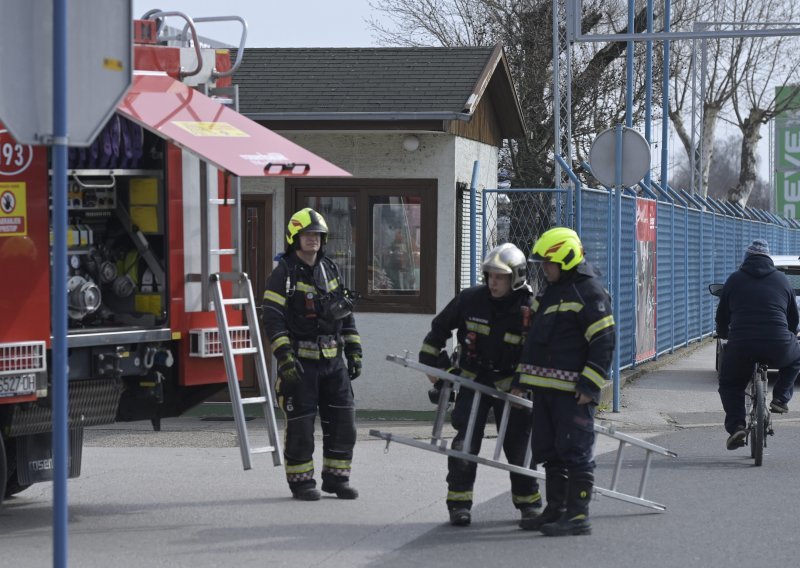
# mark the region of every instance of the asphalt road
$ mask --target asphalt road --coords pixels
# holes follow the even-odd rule
[[[517,529],[506,472],[480,466],[471,527],[449,527],[444,503],[446,464],[443,456],[394,443],[389,446],[367,434],[370,427],[407,436],[424,437],[430,430],[428,424],[361,424],[354,462],[353,483],[362,493],[357,501],[341,501],[331,496],[312,503],[290,500],[282,473],[266,456],[257,456],[253,471],[242,472],[232,423],[184,419],[165,421],[162,432],[149,432],[148,424],[120,425],[88,431],[81,478],[69,482],[69,565],[79,567],[191,567],[232,566],[307,567],[519,566],[666,567],[735,567],[749,564],[796,565],[799,536],[795,527],[800,496],[796,472],[800,470],[800,423],[793,412],[778,419],[762,467],[755,467],[747,449],[727,452],[713,369],[713,345],[707,345],[642,376],[624,388],[621,412],[602,414],[602,419],[627,432],[678,452],[678,458],[654,457],[645,496],[668,506],[664,514],[599,496],[592,504],[593,535],[555,539]],[[3,567],[51,566],[51,485],[39,484],[5,502],[0,512],[0,555]],[[617,443],[601,436],[598,446],[597,484],[608,487]],[[630,447],[619,489],[636,493],[644,454]],[[485,441],[484,453],[493,451],[493,440]]]

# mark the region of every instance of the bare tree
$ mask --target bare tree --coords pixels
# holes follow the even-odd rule
[[[777,97],[777,91],[800,80],[800,61],[796,55],[800,42],[796,36],[752,38],[740,58],[738,71],[741,78],[732,98],[733,112],[738,126],[742,133],[740,167],[738,183],[728,191],[728,200],[746,205],[757,181],[757,146],[761,137],[760,132],[762,126],[779,114],[790,108],[794,101],[791,97]],[[795,4],[789,0],[767,0],[760,3],[762,21],[789,22],[794,18]],[[764,24],[766,28],[779,24]]]
[[[756,182],[756,151],[761,126],[785,108],[775,104],[774,87],[796,79],[798,63],[792,52],[798,43],[793,36],[762,38],[749,37],[708,39],[691,42],[676,42],[676,49],[671,62],[672,89],[669,113],[672,123],[688,155],[694,152],[696,164],[702,162],[703,168],[700,174],[700,185],[694,189],[706,195],[712,185],[709,175],[716,157],[714,140],[720,117],[732,114],[743,135],[739,152],[740,174],[738,182],[729,187],[728,199],[745,204]],[[700,0],[684,0],[685,7],[706,30],[767,28],[784,25],[794,17],[793,0],[731,0],[727,2],[704,3]],[[699,80],[701,69],[705,72],[705,97],[702,103],[702,123],[696,126],[701,135],[692,149],[690,124],[693,70]],[[690,65],[701,65],[700,47],[705,50],[706,67],[694,69]],[[692,49],[698,49],[693,60]]]
[[[709,182],[706,195],[718,199],[725,199],[729,188],[733,187],[737,183],[739,172],[739,152],[741,145],[741,136],[736,135],[723,138],[717,138],[711,141],[714,145],[713,152],[715,158],[709,169]],[[688,190],[691,184],[692,175],[691,166],[688,156],[676,154],[673,158],[675,166],[675,172],[670,181],[673,187]]]
[[[529,139],[514,141],[509,145],[508,155],[513,171],[513,184],[517,187],[551,187],[554,183],[553,153],[554,141],[552,70],[552,0],[372,0],[371,7],[386,16],[385,25],[373,20],[370,25],[376,32],[380,43],[406,46],[437,45],[447,46],[504,44],[529,132]],[[573,145],[579,158],[584,156],[591,140],[600,130],[610,127],[625,115],[624,81],[618,79],[624,72],[625,41],[601,44],[578,44],[573,51],[572,111]],[[584,0],[581,24],[582,32],[627,33],[626,0]],[[634,31],[644,31],[646,23],[645,3],[641,2],[636,14]],[[644,97],[636,97],[633,113],[637,118],[643,114]],[[637,73],[637,92],[643,89],[642,73]]]
[[[714,142],[719,118],[724,107],[730,103],[741,79],[737,71],[742,51],[750,38],[714,38],[702,40],[675,42],[675,49],[671,57],[670,72],[672,86],[669,113],[671,122],[689,157],[694,152],[696,167],[702,163],[699,187],[694,188],[705,196],[708,192],[709,174],[714,158],[716,146]],[[743,22],[758,18],[757,9],[751,0],[735,0],[731,2],[709,3],[702,0],[686,0],[680,3],[683,7],[685,20],[694,22],[700,29],[718,30],[732,27],[725,22]],[[702,136],[696,137],[692,148],[691,123],[691,100],[693,89],[700,90],[700,85],[693,82],[694,77],[699,83],[705,76],[704,97],[700,104],[702,108],[702,122],[695,128]]]
[[[516,186],[549,186],[553,184],[553,141],[552,36],[552,0],[371,0],[372,8],[384,14],[386,25],[374,20],[370,22],[381,44],[411,46],[434,45],[452,46],[504,44],[529,130],[529,139],[510,142],[505,158],[513,174],[512,183]],[[755,149],[761,126],[784,108],[771,94],[774,87],[794,80],[800,60],[790,53],[794,38],[715,38],[696,42],[672,42],[670,108],[666,111],[687,153],[703,164],[699,190],[705,194],[715,157],[714,141],[720,116],[732,105],[734,119],[743,132],[740,177],[729,198],[745,203],[755,184]],[[572,107],[573,145],[578,161],[584,160],[593,137],[601,130],[623,120],[625,113],[624,81],[618,80],[624,73],[625,41],[602,44],[578,43],[573,48]],[[673,0],[672,29],[689,29],[689,24],[706,23],[706,29],[753,27],[753,22],[788,21],[793,17],[793,0],[732,0],[725,2],[708,2],[704,0]],[[582,32],[614,33],[627,31],[626,0],[584,0],[581,21]],[[692,50],[705,45],[705,95],[702,105],[702,136],[692,149],[691,124],[692,65],[699,65],[699,53],[692,60]],[[643,116],[643,72],[635,73],[633,119]],[[645,30],[644,0],[638,0],[634,31]],[[637,65],[642,65],[643,43],[636,46]],[[656,31],[662,29],[656,12]]]
[[[484,3],[471,0],[418,0],[406,1],[376,0],[370,2],[370,6],[388,17],[388,24],[373,18],[369,20],[369,25],[376,33],[377,42],[384,45],[411,46],[415,47],[437,45],[452,47],[492,45],[496,40],[489,9]]]

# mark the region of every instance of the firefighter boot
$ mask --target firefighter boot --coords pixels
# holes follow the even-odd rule
[[[354,488],[350,486],[348,481],[335,481],[323,480],[321,488],[323,492],[335,494],[339,499],[353,500],[358,498],[358,491]]]
[[[539,516],[539,510],[541,507],[540,503],[539,505],[525,505],[519,508],[521,518],[520,525],[524,522],[528,521],[529,522]]]
[[[527,519],[529,520],[538,517],[542,507],[542,502],[541,495],[537,490],[532,496],[534,502],[518,504],[517,507],[520,512],[521,520],[523,521]]]
[[[320,492],[313,486],[305,486],[293,490],[292,493],[293,498],[296,499],[306,501],[315,501],[320,500],[321,496]]]
[[[547,500],[547,504],[544,510],[541,514],[531,516],[526,518],[524,514],[519,524],[520,528],[527,530],[540,530],[543,525],[549,523],[559,520],[565,510],[565,506],[567,487],[567,481],[566,470],[559,468],[546,468],[545,492]]]
[[[456,526],[466,526],[470,525],[471,521],[471,514],[470,509],[463,507],[455,508],[449,509],[450,524]]]
[[[569,474],[566,514],[562,516],[560,520],[543,525],[540,530],[544,534],[548,536],[559,536],[591,534],[591,526],[588,515],[594,480],[592,472],[577,472]]]

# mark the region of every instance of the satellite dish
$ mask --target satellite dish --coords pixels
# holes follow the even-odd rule
[[[650,167],[651,154],[649,145],[644,137],[636,131],[626,127],[622,127],[622,142],[621,181],[623,187],[630,187],[642,180]],[[617,129],[613,127],[601,132],[592,144],[589,154],[589,161],[594,177],[604,185],[609,186],[617,186],[616,157]]]

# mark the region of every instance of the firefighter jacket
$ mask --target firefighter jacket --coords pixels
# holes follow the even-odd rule
[[[591,397],[594,403],[598,403],[601,388],[607,379],[615,344],[614,323],[609,296],[599,282],[592,266],[585,262],[572,270],[564,272],[558,282],[550,284],[534,299],[532,307],[534,311],[531,328],[527,336],[514,380],[514,387],[543,388],[569,392],[577,391]]]
[[[527,286],[502,298],[493,298],[487,285],[479,285],[462,291],[433,319],[430,332],[426,335],[419,356],[419,361],[426,365],[437,366],[437,360],[441,351],[452,334],[452,330],[457,329],[458,354],[458,374],[504,391],[508,391],[520,354],[530,316],[531,291]]]
[[[297,357],[308,359],[331,359],[341,356],[342,346],[347,356],[361,355],[361,344],[353,314],[349,313],[343,317],[332,308],[344,296],[337,266],[333,261],[320,252],[314,265],[310,266],[302,262],[293,251],[279,257],[280,261],[270,276],[264,296],[263,309],[265,333],[277,358],[287,349],[291,349]]]

